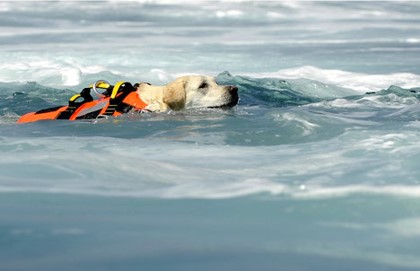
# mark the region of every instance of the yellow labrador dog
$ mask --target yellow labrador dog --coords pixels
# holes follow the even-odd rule
[[[220,85],[216,83],[215,78],[207,76],[192,75],[190,76],[183,76],[168,84],[163,86],[154,86],[147,83],[140,83],[137,88],[137,92],[142,100],[148,105],[145,109],[152,111],[162,112],[170,110],[178,110],[194,108],[229,108],[233,107],[237,104],[239,99],[238,94],[238,89],[236,86]]]
[[[132,109],[140,111],[144,109],[152,111],[163,112],[170,110],[178,110],[194,108],[230,108],[236,105],[239,99],[238,94],[238,89],[236,86],[222,85],[217,84],[213,77],[192,75],[181,77],[166,85],[162,86],[152,86],[147,83],[136,84],[138,88],[134,88],[130,85],[129,92],[119,92],[124,94],[117,96],[118,92],[114,94],[114,89],[125,88],[125,82],[119,82],[117,88],[102,80],[95,83],[92,88],[96,94],[96,87],[98,83],[106,83],[108,90],[112,87],[112,93],[106,96],[103,92],[100,99],[94,100],[90,94],[91,89],[87,88],[80,93],[71,97],[68,105],[50,108],[24,114],[17,122],[22,123],[44,120],[66,119],[70,120],[87,119],[94,119],[99,117],[118,116]],[[84,99],[80,102],[75,101],[80,98]]]

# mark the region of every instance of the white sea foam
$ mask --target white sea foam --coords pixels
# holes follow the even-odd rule
[[[124,184],[105,186],[99,183],[97,188],[89,187],[78,187],[77,182],[67,186],[52,186],[52,183],[47,186],[10,186],[0,185],[0,193],[37,193],[87,195],[108,197],[151,198],[180,199],[225,199],[250,196],[260,196],[269,195],[274,197],[287,198],[292,198],[298,200],[321,200],[325,199],[349,197],[355,195],[368,195],[385,196],[409,198],[420,198],[420,186],[408,185],[391,185],[387,186],[353,185],[333,187],[317,187],[309,185],[302,185],[294,186],[275,183],[267,180],[259,179],[248,179],[241,182],[235,182],[223,185],[212,185],[209,183],[202,183],[202,184],[185,182],[178,185],[173,185],[166,188],[152,188],[136,189],[133,187],[127,187],[123,189]]]
[[[409,73],[377,74],[368,74],[351,72],[333,69],[323,69],[312,66],[303,66],[298,68],[285,69],[270,73],[249,73],[248,76],[259,78],[271,78],[294,79],[304,78],[309,79],[350,89],[363,93],[370,91],[376,91],[387,88],[392,85],[399,86],[405,88],[420,87],[420,75]]]
[[[420,39],[416,38],[410,38],[406,39],[407,44],[408,43],[412,43],[417,44],[415,43],[420,43]]]
[[[294,193],[290,196],[297,198],[304,199],[318,199],[338,197],[345,197],[357,194],[376,195],[392,196],[407,197],[420,198],[420,186],[412,185],[408,186],[402,185],[386,185],[382,186],[364,185],[347,185],[349,186],[327,187],[316,187],[310,188],[303,192]]]
[[[111,70],[112,72],[112,67],[108,68],[97,64],[90,64],[86,65],[73,58],[55,59],[43,59],[38,57],[34,57],[24,60],[13,60],[0,64],[0,82],[26,82],[31,81],[39,83],[46,86],[77,86],[83,82],[83,78],[103,72]],[[115,77],[118,77],[118,73],[125,73],[120,71],[114,71]]]
[[[319,125],[315,123],[311,123],[310,121],[300,117],[292,113],[286,112],[288,113],[279,114],[277,113],[273,115],[273,119],[276,121],[283,122],[285,121],[290,123],[291,122],[296,124],[299,129],[301,129],[302,133],[301,135],[303,136],[307,136],[313,133],[315,129],[319,128],[320,126]]]
[[[156,139],[144,139],[128,140],[97,137],[80,140],[56,137],[46,139],[34,138],[28,143],[26,139],[12,138],[0,138],[2,151],[14,154],[0,158],[2,177],[0,188],[1,193],[40,193],[93,195],[109,197],[164,198],[178,199],[187,198],[216,199],[263,195],[273,197],[307,200],[349,197],[353,195],[370,195],[420,198],[420,187],[412,178],[412,168],[403,168],[398,159],[390,160],[389,156],[409,158],[419,152],[415,133],[375,135],[364,135],[362,131],[361,135],[343,135],[345,142],[321,142],[317,147],[309,145],[270,148],[266,147],[193,146],[189,144],[169,144]],[[354,175],[350,184],[344,184],[339,180],[349,174]],[[301,118],[288,113],[289,122]],[[356,160],[351,153],[361,153]],[[25,171],[15,170],[25,164]],[[399,179],[392,181],[393,175]],[[309,128],[315,128],[309,123]],[[401,177],[405,183],[401,183]]]
[[[418,102],[417,98],[413,97],[400,97],[392,93],[387,95],[375,95],[365,96],[359,99],[355,100],[341,98],[328,101],[324,101],[316,103],[312,103],[304,106],[307,107],[332,108],[350,108],[355,109],[364,107],[373,108],[380,108],[401,109],[388,115],[389,116],[396,116],[406,114],[417,114],[420,110],[418,107]],[[364,116],[361,117],[366,117],[366,115]]]
[[[396,134],[389,134],[346,143],[336,150],[336,144],[326,143],[313,150],[306,150],[304,146],[283,148],[278,146],[274,148],[263,147],[253,148],[240,147],[196,146],[177,144],[168,145],[158,140],[130,140],[101,138],[101,137],[75,141],[67,138],[32,139],[30,143],[25,140],[2,138],[0,142],[3,150],[14,154],[0,160],[0,167],[2,171],[2,180],[0,187],[2,193],[19,193],[24,192],[92,195],[115,197],[191,198],[214,199],[267,195],[271,197],[292,198],[300,200],[348,197],[352,195],[370,195],[420,198],[420,188],[410,176],[412,168],[402,169],[398,162],[388,163],[385,155],[400,156],[408,156],[417,154],[415,141],[410,147],[403,144],[407,141],[411,141],[414,135]],[[339,180],[350,174],[357,178],[365,178],[362,182],[355,180],[348,184],[342,184]],[[405,183],[384,179],[385,176],[404,176]],[[364,151],[365,155],[356,160],[351,157],[351,153]],[[25,171],[15,170],[25,164]],[[374,168],[369,164],[380,165]],[[382,157],[379,161],[374,157]],[[402,175],[399,171],[407,172]]]
[[[217,17],[222,18],[229,17],[234,18],[243,16],[243,12],[239,10],[229,10],[225,11],[217,11],[216,14]]]
[[[187,74],[200,74],[196,72],[178,72],[172,73],[159,68],[151,68],[149,72],[136,72],[135,68],[130,68],[130,66],[120,68],[113,65],[115,58],[109,58],[105,61],[101,61],[102,65],[94,64],[84,64],[75,58],[68,58],[63,60],[43,59],[37,57],[32,59],[6,61],[0,64],[0,82],[21,82],[34,81],[47,86],[77,86],[84,82],[85,78],[90,78],[96,74],[108,72],[108,76],[112,74],[114,78],[127,78],[135,81],[143,79],[157,83],[165,83],[170,81],[179,76]],[[236,75],[243,75],[255,78],[306,79],[317,81],[327,85],[339,87],[348,90],[347,93],[364,93],[368,91],[376,91],[387,88],[392,85],[394,85],[404,88],[420,87],[420,75],[408,73],[400,73],[376,75],[349,72],[340,70],[333,70],[323,69],[311,66],[298,67],[298,68],[279,70],[278,72],[268,73],[263,72],[255,73],[242,73]],[[365,97],[364,99],[375,99],[375,97]],[[213,71],[208,75],[216,75]],[[330,91],[330,96],[335,94]]]

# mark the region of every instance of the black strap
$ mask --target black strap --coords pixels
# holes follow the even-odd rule
[[[77,109],[82,105],[87,102],[93,101],[93,97],[90,94],[90,88],[84,88],[80,93],[80,97],[84,100],[77,102],[78,98],[72,101],[71,99],[69,102],[69,104],[66,110],[65,110],[58,115],[57,119],[70,119],[70,118]]]
[[[126,113],[132,109],[132,108],[133,107],[122,102],[127,96],[129,94],[134,91],[136,91],[136,89],[132,84],[128,82],[124,82],[120,87],[118,91],[118,93],[114,99],[110,99],[109,105],[108,106],[104,114],[103,115],[109,116],[113,115],[115,111],[122,113]]]
[[[109,100],[109,103],[103,115],[109,116],[113,115],[115,111],[122,113],[126,113],[130,111],[133,107],[130,105],[123,103],[123,100],[132,92],[137,90],[132,84],[128,82],[124,82],[120,87],[117,94],[115,98]],[[70,100],[67,109],[62,112],[58,115],[57,119],[70,119],[74,113],[79,107],[87,102],[90,102],[94,100],[90,93],[91,88],[85,88],[80,92],[80,96],[73,100]],[[96,118],[99,114],[102,109],[79,117],[75,118],[77,119]],[[110,86],[103,94],[110,97],[114,86]],[[78,102],[79,98],[83,98],[84,99]]]

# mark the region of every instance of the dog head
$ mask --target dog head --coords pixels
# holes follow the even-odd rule
[[[137,91],[141,99],[149,105],[145,108],[152,111],[157,111],[178,110],[194,108],[229,108],[233,107],[237,104],[239,99],[238,94],[238,89],[236,86],[222,85],[217,84],[214,77],[193,75],[191,76],[183,76],[164,86],[154,86],[147,83],[140,83],[138,86]]]
[[[238,89],[236,86],[218,85],[214,77],[192,75],[194,76],[187,76],[181,77],[170,83],[164,87],[163,97],[163,101],[170,109],[175,110],[194,108],[229,108],[233,107],[237,104],[239,99],[238,94]]]

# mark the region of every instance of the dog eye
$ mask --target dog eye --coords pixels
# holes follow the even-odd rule
[[[208,84],[205,82],[201,83],[201,85],[199,87],[199,89],[204,89],[208,87]]]

